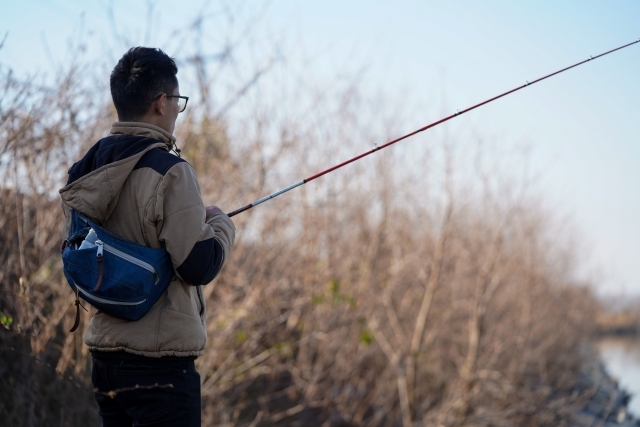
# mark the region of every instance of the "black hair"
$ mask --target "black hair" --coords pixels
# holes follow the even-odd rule
[[[178,70],[174,60],[158,48],[134,47],[125,53],[114,68],[110,76],[110,86],[112,98],[120,121],[135,121],[144,115],[148,110],[154,98],[160,93],[172,94],[178,84],[176,75]]]

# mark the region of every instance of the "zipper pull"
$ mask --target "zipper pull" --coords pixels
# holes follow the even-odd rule
[[[97,240],[96,239],[95,244],[97,247],[97,259],[100,260],[103,258],[103,243],[101,240]]]
[[[98,290],[101,284],[101,283],[103,276],[103,242],[100,240],[96,240],[95,243],[98,249],[97,250],[98,277],[97,280],[96,284],[93,289],[94,292]]]

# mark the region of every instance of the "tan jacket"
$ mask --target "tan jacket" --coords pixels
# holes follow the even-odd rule
[[[126,321],[99,312],[91,319],[83,339],[92,351],[123,351],[150,357],[175,356],[200,356],[206,346],[205,305],[200,286],[207,283],[218,273],[230,255],[235,235],[235,226],[226,214],[217,214],[207,218],[196,174],[188,163],[168,151],[174,147],[175,138],[158,127],[142,123],[117,122],[112,126],[111,135],[98,142],[85,156],[69,170],[69,184],[60,190],[66,220],[62,235],[67,236],[70,221],[69,210],[73,208],[101,224],[109,230],[133,242],[155,248],[164,247],[171,256],[176,276],[160,299],[144,317],[137,321]]]

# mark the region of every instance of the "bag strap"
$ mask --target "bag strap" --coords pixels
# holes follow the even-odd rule
[[[76,285],[76,292],[75,290],[76,298],[73,305],[75,305],[77,310],[74,323],[71,329],[70,328],[70,332],[75,332],[77,329],[79,325],[80,319],[80,307],[82,307],[85,311],[89,311],[80,303],[77,287]]]

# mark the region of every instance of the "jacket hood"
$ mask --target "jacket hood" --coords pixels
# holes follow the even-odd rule
[[[69,170],[69,178],[66,186],[59,190],[63,203],[94,220],[102,224],[109,218],[118,201],[122,187],[142,156],[150,150],[158,148],[168,151],[174,148],[176,138],[160,128],[149,124],[136,122],[117,122],[112,125],[110,135],[97,142],[85,155],[82,159],[74,164]]]

